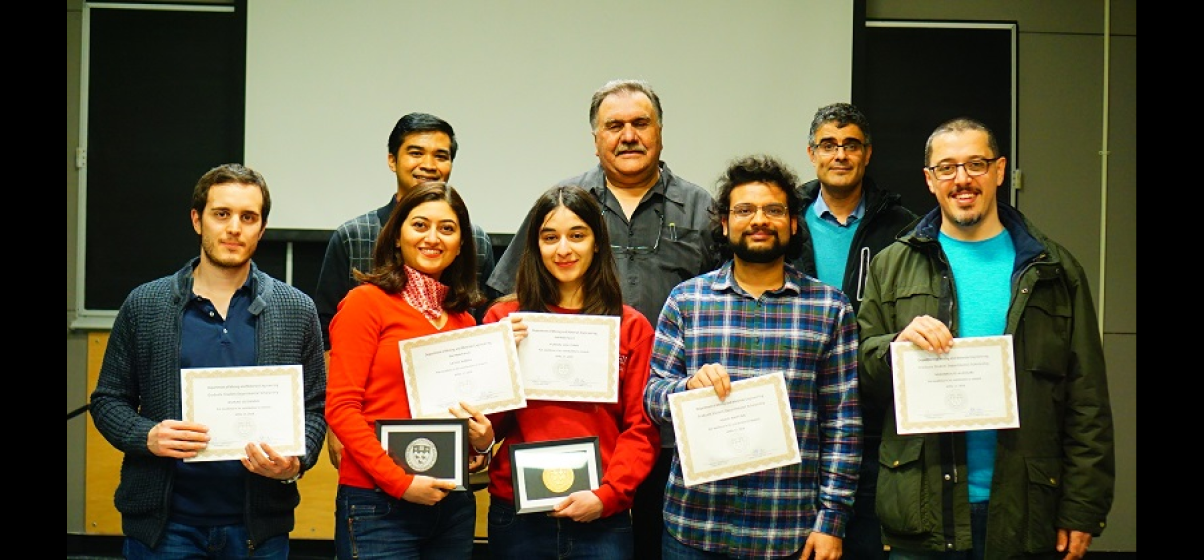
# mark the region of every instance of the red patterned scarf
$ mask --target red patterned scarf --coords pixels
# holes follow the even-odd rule
[[[407,276],[407,282],[403,294],[406,301],[431,321],[437,320],[443,312],[443,301],[449,291],[449,287],[405,264],[404,269]]]

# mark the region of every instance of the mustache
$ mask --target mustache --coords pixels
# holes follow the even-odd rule
[[[755,228],[750,228],[743,233],[743,237],[746,237],[762,233],[777,237],[777,230],[771,227],[753,227]]]
[[[615,150],[615,154],[618,154],[622,152],[637,152],[642,154],[648,152],[641,144],[637,143],[620,143]]]

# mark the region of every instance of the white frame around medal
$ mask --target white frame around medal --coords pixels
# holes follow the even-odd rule
[[[510,445],[509,450],[516,512],[520,514],[549,511],[571,493],[582,490],[594,490],[600,487],[601,473],[601,459],[597,436]],[[569,481],[567,488],[549,487],[546,477],[555,471],[561,473],[566,470],[574,474]],[[527,482],[530,477],[539,481],[538,486]],[[583,474],[581,480],[576,477]]]

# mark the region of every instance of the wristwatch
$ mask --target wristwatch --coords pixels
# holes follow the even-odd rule
[[[303,471],[299,471],[296,475],[288,479],[279,481],[283,484],[293,484],[302,478]]]

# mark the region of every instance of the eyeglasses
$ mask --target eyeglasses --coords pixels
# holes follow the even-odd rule
[[[817,144],[812,144],[813,148],[822,155],[829,156],[836,154],[837,150],[843,148],[846,155],[851,155],[860,154],[867,145],[857,140],[848,140],[841,145],[831,141],[824,141]]]
[[[750,218],[756,214],[758,210],[764,213],[766,217],[773,219],[780,219],[784,217],[788,214],[788,208],[785,204],[773,203],[760,206],[744,203],[729,207],[728,212],[734,216],[744,219]]]
[[[646,255],[655,253],[658,249],[661,238],[660,232],[664,229],[665,221],[664,213],[658,210],[654,210],[659,219],[659,225],[656,234],[655,241],[653,246],[631,246],[611,245],[611,249],[617,256],[624,255]],[[605,215],[605,206],[603,212]]]
[[[990,169],[990,164],[998,160],[999,158],[976,159],[962,163],[942,163],[926,168],[939,180],[950,180],[955,178],[959,167],[964,168],[967,175],[972,177],[984,175]]]

